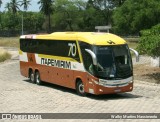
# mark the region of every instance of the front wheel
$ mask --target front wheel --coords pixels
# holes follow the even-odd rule
[[[35,74],[35,80],[37,85],[42,85],[42,82],[40,78],[40,73],[37,71]]]
[[[81,96],[85,96],[86,94],[84,90],[84,85],[82,81],[80,79],[76,84],[76,88],[77,94]]]

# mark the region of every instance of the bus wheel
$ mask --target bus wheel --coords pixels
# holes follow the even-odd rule
[[[35,74],[35,80],[37,85],[41,85],[42,83],[41,79],[40,78],[40,73],[37,71]]]
[[[84,90],[84,86],[81,80],[79,80],[76,84],[76,88],[77,94],[81,96],[85,96],[86,94]]]
[[[32,83],[35,83],[35,80],[34,77],[35,79],[33,71],[31,69],[29,73],[29,78]]]

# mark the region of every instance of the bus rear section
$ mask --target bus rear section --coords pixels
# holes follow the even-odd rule
[[[125,41],[121,38],[115,35],[106,33],[78,32],[72,33],[64,32],[60,32],[47,35],[21,36],[20,41],[20,69],[22,76],[29,77],[31,81],[40,85],[43,81],[74,89],[76,89],[77,93],[82,96],[88,93],[99,95],[100,94],[111,94],[124,92],[128,92],[133,90],[133,71],[132,60],[128,46]]]

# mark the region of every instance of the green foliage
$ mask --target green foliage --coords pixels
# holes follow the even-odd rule
[[[50,33],[51,29],[51,18],[50,17],[54,10],[53,6],[54,0],[39,0],[38,3],[39,5],[40,3],[40,12],[41,12],[46,16],[45,19],[45,23],[46,21],[45,26],[46,27],[44,27],[47,32]]]
[[[22,22],[22,15],[23,15],[24,31],[29,31],[30,33],[34,33],[38,31],[41,31],[42,30],[42,26],[44,21],[44,18],[42,14],[41,13],[33,12],[24,12],[26,13],[21,12],[14,14],[13,14],[10,12],[6,12],[4,13],[0,13],[1,20],[0,25],[0,30],[11,30],[15,31],[17,30],[21,30],[22,24],[21,26]]]
[[[139,33],[140,30],[150,28],[154,25],[158,24],[160,21],[160,1],[158,0],[126,0],[122,6],[115,9],[113,17],[114,26],[114,30],[116,33],[123,34],[135,34]]]
[[[24,32],[26,30],[30,30],[31,32],[29,33],[34,33],[38,31],[42,30],[42,26],[44,21],[44,18],[42,14],[41,13],[33,12],[28,12],[26,13],[27,12],[23,13],[24,23]]]
[[[20,7],[19,1],[15,0],[11,0],[9,4],[10,9],[13,13],[13,14],[17,13],[18,9],[19,11],[19,5]]]
[[[51,14],[52,12],[53,14],[53,7],[52,7],[54,0],[39,0],[38,3],[39,5],[40,3],[40,11],[46,15],[47,16]]]
[[[139,50],[141,54],[147,54],[151,56],[156,56],[156,57],[160,56],[160,24],[159,24],[155,26],[154,26],[150,29],[145,30],[141,31],[142,36],[141,37],[139,42],[138,49]]]
[[[82,29],[84,25],[83,24],[83,13],[84,9],[83,11],[85,5],[83,1],[71,0],[73,1],[69,0],[57,0],[59,1],[55,1],[54,7],[55,11],[52,16],[53,24],[52,29],[53,27],[55,31],[76,31]]]
[[[31,0],[24,0],[19,2],[21,2],[21,5],[19,6],[23,6],[23,7],[26,12],[29,6],[30,5],[32,4],[30,4]]]
[[[17,16],[12,14],[13,13],[7,12],[6,13],[2,13],[0,14],[1,16],[0,30],[7,30],[5,29],[11,30],[15,30],[17,28],[17,24],[14,24],[20,22],[18,21],[18,17]]]
[[[26,33],[35,33],[39,31],[44,32],[44,30],[49,33],[55,31],[95,31],[95,26],[101,26],[112,25],[112,29],[111,31],[117,34],[122,35],[138,35],[141,30],[150,28],[154,25],[160,23],[160,0],[39,0],[37,1],[40,6],[40,12],[26,12],[32,0],[10,0],[5,6],[6,10],[4,12],[0,12],[0,31],[3,32],[3,30],[9,30],[13,32],[17,30],[21,30],[22,26],[22,13],[24,20],[24,31],[30,31]],[[24,12],[18,9],[23,5]],[[1,0],[0,1],[0,5],[3,4]]]
[[[52,21],[53,25],[52,28],[56,31],[95,31],[95,26],[101,25],[109,25],[107,24],[111,23],[111,15],[112,13],[110,9],[112,8],[108,5],[107,6],[107,1],[112,1],[110,0],[99,0],[101,1],[95,0],[90,0],[87,2],[80,0],[56,0],[53,7],[54,7],[54,11],[55,10],[52,16]]]

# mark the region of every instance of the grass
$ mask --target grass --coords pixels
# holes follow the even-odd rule
[[[139,38],[123,38],[127,41],[127,45],[128,44],[130,48],[136,49],[136,48],[138,45]]]
[[[0,46],[5,47],[19,47],[19,37],[0,37]]]
[[[132,42],[127,42],[128,46],[131,48],[136,49],[138,45],[138,43]]]
[[[133,42],[137,43],[139,41],[139,37],[131,37],[133,38],[124,37],[124,39],[128,42]]]
[[[6,60],[11,58],[11,54],[10,54],[6,51],[2,49],[0,49],[0,62],[4,62]]]
[[[138,45],[139,38],[123,38],[126,40],[129,47],[130,48],[132,48],[136,50],[136,49]],[[135,57],[135,54],[131,51],[130,51],[132,56]]]

